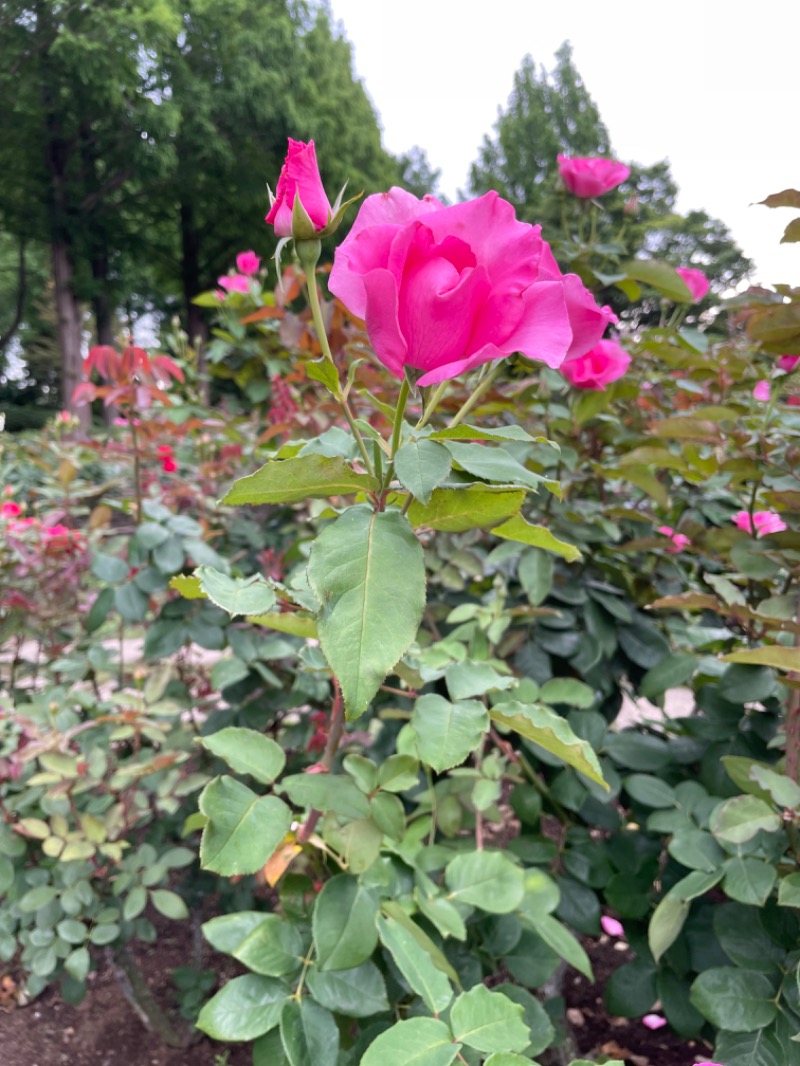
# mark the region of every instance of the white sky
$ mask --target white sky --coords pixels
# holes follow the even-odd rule
[[[565,38],[572,42],[577,67],[610,132],[616,156],[646,164],[668,157],[679,189],[679,210],[703,209],[727,223],[735,239],[756,264],[756,281],[800,285],[800,243],[779,245],[785,226],[798,212],[752,205],[771,193],[800,186],[800,0],[669,0],[665,3],[602,3],[586,0],[331,0],[332,10],[354,46],[355,63],[382,121],[386,149],[398,154],[418,143],[442,172],[441,190],[452,198],[466,183],[469,166],[511,92],[513,76],[526,53],[550,70],[556,50]]]

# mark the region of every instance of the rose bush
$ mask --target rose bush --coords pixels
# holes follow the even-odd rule
[[[474,200],[447,208],[431,195],[421,200],[397,187],[366,199],[347,238],[337,249],[328,287],[355,315],[364,319],[376,356],[394,376],[401,379],[407,367],[420,373],[418,384],[424,386],[444,381],[517,351],[555,368],[568,357],[576,358],[596,345],[613,316],[608,308],[600,308],[576,275],[562,275],[538,227],[516,221],[512,206],[492,192]]]
[[[617,187],[630,176],[630,168],[624,164],[604,158],[570,157],[559,155],[558,160],[559,173],[567,188],[572,194],[580,198],[591,199],[602,195]]]

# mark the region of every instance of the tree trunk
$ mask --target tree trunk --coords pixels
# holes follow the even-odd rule
[[[72,285],[74,272],[69,247],[65,239],[53,236],[51,248],[59,346],[62,360],[62,404],[77,416],[84,431],[88,429],[90,418],[89,407],[75,407],[71,401],[75,388],[83,379],[82,338],[82,314],[80,304],[75,296]]]
[[[197,352],[197,370],[199,378],[200,399],[205,403],[209,403],[209,387],[206,375],[205,344],[207,337],[207,331],[202,309],[193,303],[193,298],[201,292],[199,260],[199,234],[196,227],[193,206],[183,201],[180,208],[182,251],[182,278],[189,344]]]

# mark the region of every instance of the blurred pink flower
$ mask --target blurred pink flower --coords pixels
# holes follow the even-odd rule
[[[758,511],[753,513],[752,520],[748,511],[743,510],[732,516],[732,520],[738,529],[756,536],[766,535],[779,532],[787,529],[786,524],[776,512],[770,511]]]
[[[252,249],[238,254],[236,258],[236,267],[240,274],[251,276],[257,274],[261,263],[261,259]]]
[[[781,355],[777,361],[778,368],[788,373],[795,369],[795,368],[800,362],[800,355]]]
[[[771,394],[770,385],[767,380],[760,380],[753,389],[753,396],[757,401],[764,402],[768,402]]]
[[[605,194],[626,180],[630,174],[630,168],[623,164],[612,160],[600,158],[572,158],[558,155],[558,163],[559,173],[567,188],[572,194],[580,198],[592,198]]]
[[[574,388],[598,391],[604,391],[608,384],[624,376],[631,362],[631,356],[614,340],[602,340],[589,351],[584,354],[566,359],[559,368],[561,373]]]
[[[670,539],[671,543],[665,549],[672,554],[677,554],[686,548],[691,545],[691,539],[686,535],[675,531],[672,527],[666,526],[659,526],[657,531]]]
[[[700,269],[692,268],[678,267],[675,272],[682,278],[690,292],[693,302],[699,302],[709,292],[710,284],[705,274]]]
[[[641,1020],[643,1025],[647,1028],[654,1031],[662,1028],[667,1025],[667,1021],[663,1016],[656,1014],[646,1014]]]
[[[624,927],[618,920],[612,917],[603,915],[600,920],[601,927],[606,934],[613,937],[620,937],[624,936]]]
[[[15,502],[11,501],[7,501],[0,505],[0,516],[7,518],[16,518],[21,514],[22,508]]]
[[[240,274],[232,274],[234,275],[221,276],[217,279],[220,286],[225,290],[229,292],[237,292],[245,294],[249,292],[249,288],[250,284],[248,278]]]

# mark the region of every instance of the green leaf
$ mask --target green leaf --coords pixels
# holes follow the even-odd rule
[[[425,604],[425,568],[422,548],[405,517],[394,511],[376,513],[366,506],[353,506],[326,528],[312,545],[308,567],[308,581],[323,605],[318,620],[318,633],[323,652],[342,689],[348,718],[354,719],[364,712],[385,678],[416,637]]]
[[[725,859],[725,853],[710,833],[702,830],[693,830],[677,831],[668,845],[669,854],[678,862],[691,869],[709,872],[713,872],[719,868]]]
[[[281,780],[279,787],[297,806],[333,812],[349,819],[362,819],[370,817],[369,800],[349,776],[330,774],[298,774],[286,777]]]
[[[0,854],[0,898],[6,893],[13,883],[15,874],[14,865],[7,856]]]
[[[750,1033],[739,1033],[720,1031],[717,1035],[714,1055],[728,1066],[788,1066],[785,1053],[773,1029],[764,1028]]]
[[[264,865],[289,830],[292,822],[292,812],[285,803],[273,796],[258,796],[242,784],[227,776],[221,776],[211,781],[202,792],[199,801],[200,810],[208,819],[201,838],[200,859],[204,868],[226,876],[254,873]]]
[[[452,461],[450,453],[446,448],[430,439],[408,441],[399,448],[395,456],[395,472],[402,486],[423,504],[427,504],[433,491],[445,481],[451,471]]]
[[[257,1039],[252,1045],[252,1066],[289,1066],[281,1038],[279,1028],[274,1028]]]
[[[457,426],[434,431],[430,435],[431,440],[468,440],[505,441],[544,442],[544,438],[534,438],[519,425],[510,425],[499,428],[481,428],[461,423]]]
[[[648,285],[662,295],[673,301],[685,303],[693,303],[693,297],[685,282],[668,263],[650,259],[634,259],[621,264],[620,270],[625,272],[628,277]]]
[[[493,991],[504,994],[510,1000],[523,1008],[523,1021],[528,1030],[529,1043],[523,1051],[529,1056],[540,1053],[550,1046],[555,1035],[555,1030],[544,1007],[529,991],[514,984],[503,983],[494,987]],[[493,1058],[501,1059],[505,1053],[514,1059],[518,1057],[511,1053],[498,1052],[486,1061],[491,1062]],[[528,1058],[522,1062],[530,1062]]]
[[[411,722],[415,730],[418,749],[422,760],[439,774],[462,763],[481,742],[489,726],[489,716],[483,704],[477,701],[462,701],[453,703],[436,694],[426,694],[415,701]]]
[[[512,912],[521,904],[524,894],[524,872],[501,852],[474,851],[461,853],[449,862],[445,870],[445,880],[449,893],[447,898],[481,908],[490,913],[500,914]]]
[[[777,872],[771,864],[749,857],[737,857],[727,861],[725,865],[725,874],[722,884],[723,891],[732,899],[745,904],[763,906],[771,893],[777,877]],[[800,905],[800,892],[798,892],[798,905]]]
[[[554,568],[554,561],[552,555],[535,548],[530,548],[521,554],[518,566],[517,576],[532,606],[539,606],[548,596],[552,588]]]
[[[775,645],[740,650],[721,657],[721,661],[727,662],[766,666],[782,670],[800,672],[800,648]]]
[[[326,498],[363,492],[376,492],[381,488],[377,479],[366,474],[357,474],[342,457],[329,457],[313,454],[281,460],[271,460],[253,474],[237,480],[221,502],[229,505],[252,504],[296,503],[308,498]]]
[[[648,929],[648,943],[654,959],[658,961],[679,936],[689,912],[689,905],[687,901],[667,895],[659,903],[650,921]]]
[[[73,979],[79,982],[84,982],[89,972],[91,960],[89,950],[85,947],[79,947],[68,955],[64,962],[64,969]]]
[[[92,573],[102,581],[112,584],[116,584],[125,580],[128,575],[130,567],[126,561],[116,556],[100,553],[95,553],[92,558],[91,567]]]
[[[693,655],[681,652],[671,654],[649,669],[643,677],[639,687],[640,692],[643,697],[649,700],[659,697],[668,690],[685,684],[691,677],[697,667],[697,658]]]
[[[328,358],[323,357],[317,360],[310,360],[305,363],[305,371],[308,378],[322,384],[335,396],[340,396],[341,390],[339,375],[335,366]]]
[[[513,701],[495,705],[490,714],[491,720],[519,733],[559,758],[607,789],[596,754],[587,742],[577,737],[565,719],[543,705],[526,705]]]
[[[384,760],[379,769],[378,782],[380,788],[392,792],[402,792],[415,787],[418,783],[418,761],[411,755],[398,754],[390,756]]]
[[[564,704],[575,707],[585,709],[592,707],[596,701],[594,691],[586,684],[576,679],[570,678],[551,678],[540,688],[539,697],[545,704]]]
[[[284,1005],[280,1021],[280,1034],[286,1056],[291,1066],[336,1066],[339,1050],[339,1031],[331,1012],[305,997],[299,1002],[291,1000]]]
[[[432,495],[430,502],[424,505],[415,500],[409,508],[408,517],[414,529],[422,527],[445,532],[461,532],[477,528],[489,528],[517,513],[525,498],[525,490],[496,490],[488,486],[473,485],[463,489],[436,489]]]
[[[718,839],[735,844],[745,843],[760,831],[775,832],[781,828],[782,822],[780,815],[758,797],[750,795],[741,795],[727,800],[715,809],[711,816],[710,825],[711,832]]]
[[[792,873],[782,878],[779,885],[778,900],[778,904],[782,906],[800,907],[800,873]]]
[[[196,1026],[213,1039],[223,1041],[245,1041],[255,1039],[278,1025],[283,1008],[289,999],[290,988],[277,979],[251,974],[234,978],[226,983],[202,1008]]]
[[[607,1010],[611,1015],[625,1017],[640,1017],[652,1009],[658,997],[656,985],[656,969],[651,962],[643,959],[637,959],[632,962],[625,963],[613,972],[606,986],[604,998]]]
[[[248,622],[257,625],[269,628],[305,639],[315,639],[317,635],[316,621],[311,617],[297,613],[288,612],[284,613],[270,613],[248,617]]]
[[[796,218],[789,222],[786,227],[783,235],[781,238],[780,243],[793,243],[800,242],[800,218]]]
[[[543,526],[530,524],[521,515],[516,515],[499,526],[492,528],[491,532],[496,536],[509,540],[519,542],[560,555],[569,562],[573,562],[583,558],[578,548],[555,537],[550,530]]]
[[[793,809],[800,808],[800,785],[786,775],[754,763],[750,770],[750,777],[763,791],[767,793],[778,807]]]
[[[444,953],[435,943],[406,912],[400,904],[390,899],[384,899],[381,906],[383,913],[394,920],[413,936],[418,945],[426,952],[435,966],[460,988],[460,980],[457,972],[448,960]]]
[[[52,886],[46,885],[40,885],[31,889],[20,898],[17,904],[20,911],[24,913],[31,913],[38,910],[52,902],[59,894],[58,889]]]
[[[358,1066],[450,1066],[461,1048],[460,1044],[454,1043],[451,1031],[443,1022],[433,1018],[417,1017],[396,1024],[378,1036],[370,1045]]]
[[[491,691],[504,690],[517,686],[517,679],[507,674],[501,674],[488,663],[468,660],[467,661],[454,663],[446,668],[446,681],[450,697],[454,700],[466,699],[473,696],[483,695]]]
[[[734,967],[715,967],[702,972],[693,983],[690,996],[691,1002],[704,1017],[717,1027],[733,1032],[752,1032],[765,1026],[774,1020],[778,1010],[772,985],[769,979],[763,974]]]
[[[70,944],[83,944],[87,937],[87,928],[84,923],[75,919],[68,918],[59,922],[56,928],[57,933],[60,938]]]
[[[300,968],[303,955],[303,939],[297,928],[278,915],[255,912],[239,912],[212,919],[203,925],[203,933],[212,946],[229,954],[256,973],[268,976],[281,977],[292,973]]]
[[[534,932],[557,954],[590,980],[594,980],[591,964],[585,951],[579,942],[566,927],[550,914],[543,913],[532,916],[529,912],[526,917]]]
[[[286,760],[283,750],[275,741],[251,729],[236,727],[227,727],[199,740],[205,749],[224,761],[236,772],[250,775],[263,784],[270,784],[282,772]]]
[[[378,911],[377,899],[371,891],[361,886],[356,878],[346,875],[337,875],[325,884],[316,899],[312,919],[312,932],[319,968],[323,971],[348,970],[358,966],[370,957],[377,943],[378,937],[375,921]]]
[[[453,997],[453,990],[447,977],[434,964],[430,957],[406,928],[395,920],[380,915],[377,920],[379,936],[382,944],[388,950],[401,973],[413,991],[420,995],[431,1013],[437,1015],[446,1009]]]
[[[203,566],[198,568],[195,573],[206,596],[215,604],[232,615],[255,615],[269,612],[276,602],[276,592],[260,574],[247,578],[232,578],[210,567]]]
[[[490,1055],[485,1061],[485,1066],[532,1066],[531,1059],[516,1053],[506,1052],[497,1052]]]
[[[179,592],[185,599],[203,599],[205,596],[198,577],[194,574],[192,575],[180,574],[172,577],[169,582],[169,588]]]
[[[316,1001],[329,1010],[354,1018],[366,1018],[388,1011],[390,1007],[387,997],[385,979],[373,961],[367,961],[355,968],[337,971],[323,971],[314,966],[308,971],[307,984]]]
[[[513,1002],[502,993],[489,991],[482,983],[461,994],[453,1004],[450,1014],[450,1023],[456,1040],[481,1052],[521,1051],[530,1044],[530,1032],[523,1020],[523,1007]]]
[[[128,582],[114,589],[114,606],[125,621],[133,623],[144,621],[149,605],[149,598],[132,582]]]
[[[156,909],[166,917],[175,920],[189,918],[189,911],[184,900],[177,893],[164,889],[155,889],[150,891],[150,899]]]
[[[656,809],[668,808],[677,806],[677,799],[674,790],[667,783],[652,775],[642,774],[631,774],[623,780],[624,787],[631,798],[645,806]]]
[[[529,470],[501,446],[491,447],[478,443],[447,442],[446,446],[454,461],[466,471],[481,479],[503,485],[521,485],[535,491],[545,479],[540,475]]]

